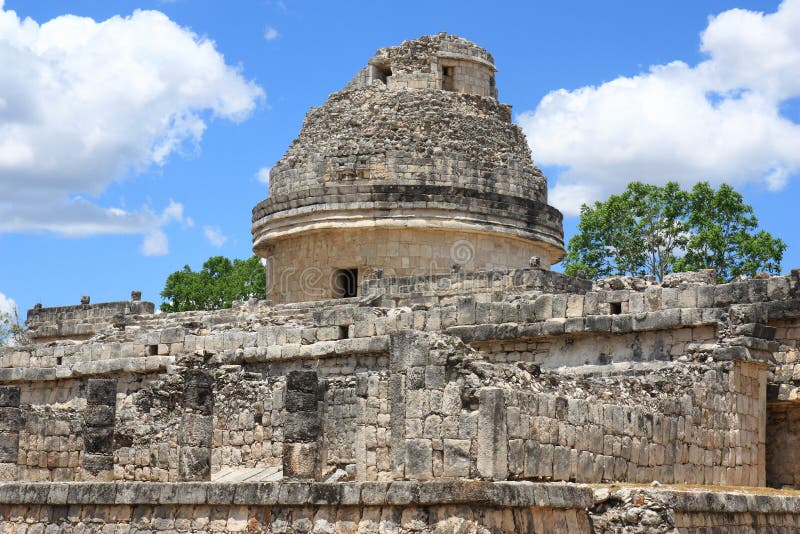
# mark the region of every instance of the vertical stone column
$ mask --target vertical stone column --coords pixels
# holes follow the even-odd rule
[[[405,331],[390,333],[390,340],[389,367],[390,368],[389,385],[390,417],[390,450],[392,474],[393,479],[398,480],[404,479],[405,471],[405,404],[406,400],[405,353],[411,343],[410,332]]]
[[[84,412],[84,437],[83,478],[91,480],[113,480],[113,453],[116,398],[116,379],[88,379],[87,384],[87,406]]]
[[[485,388],[480,391],[477,436],[477,469],[480,477],[496,480],[506,480],[508,475],[508,442],[505,400],[503,390],[496,388]]]
[[[285,404],[286,414],[284,432],[283,465],[283,475],[287,478],[307,480],[312,480],[316,477],[319,457],[319,445],[318,441],[322,428],[322,421],[318,399],[320,388],[317,372],[313,370],[290,371],[287,377],[287,383],[285,397]]]
[[[389,383],[391,439],[391,455],[392,477],[397,480],[428,480],[433,478],[436,470],[434,458],[440,451],[441,447],[435,447],[435,442],[440,441],[440,436],[425,430],[428,419],[432,412],[431,406],[434,390],[441,391],[444,386],[445,371],[444,362],[432,361],[429,340],[424,334],[411,330],[405,330],[390,334],[390,347],[389,362],[390,372]]]
[[[214,396],[213,392],[214,378],[208,373],[200,370],[192,369],[185,375],[185,386],[183,394],[183,410],[178,438],[179,448],[178,476],[180,481],[210,481],[211,471],[210,463],[212,444]]]
[[[12,480],[16,478],[16,466],[18,461],[19,447],[19,432],[22,422],[20,407],[20,388],[16,386],[0,386],[0,480]]]
[[[766,435],[767,413],[767,381],[768,365],[758,365],[755,370],[758,380],[758,404],[756,420],[758,425],[758,440],[759,444],[758,455],[758,470],[756,476],[758,486],[762,487],[766,486]]]

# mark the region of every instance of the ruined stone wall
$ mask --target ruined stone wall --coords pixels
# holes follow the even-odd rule
[[[796,532],[800,526],[800,505],[796,495],[780,494],[776,492],[759,492],[751,490],[735,491],[720,490],[711,492],[704,489],[657,487],[653,488],[613,486],[594,488],[595,505],[589,510],[593,533],[609,533],[628,532],[641,534],[714,532],[739,534]]]
[[[694,352],[701,347],[710,347],[715,345],[718,339],[715,325],[699,325],[660,331],[636,332],[613,334],[607,332],[566,334],[558,336],[542,336],[530,341],[520,340],[478,342],[473,345],[481,349],[491,361],[504,362],[533,362],[545,368],[569,367],[584,365],[601,365],[625,362],[668,362]]]
[[[780,344],[779,349],[774,354],[776,364],[770,373],[771,385],[768,397],[766,434],[767,438],[766,463],[768,485],[774,487],[800,487],[800,455],[798,455],[798,444],[800,444],[800,379],[800,351],[800,322],[796,319],[770,320],[769,326],[774,329],[774,340]]]
[[[79,486],[86,481],[117,481],[121,486],[194,481],[240,488],[244,477],[257,476],[280,488],[304,481],[327,481],[326,490],[338,496],[348,484],[423,484],[441,480],[538,482],[699,484],[705,486],[796,486],[793,361],[799,312],[798,274],[714,285],[704,273],[666,280],[612,279],[593,284],[535,268],[478,273],[458,273],[366,281],[363,298],[292,304],[240,303],[228,310],[139,316],[80,341],[61,340],[2,350],[0,360],[0,475],[6,480],[33,480]],[[344,511],[340,508],[252,506],[173,506],[152,496],[132,509],[109,507],[102,514],[121,514],[124,525],[150,513],[164,520],[151,528],[185,528],[189,525],[242,526],[242,517],[264,527],[275,517],[287,528],[325,517],[336,528]],[[748,511],[682,508],[671,501],[629,513],[629,504],[612,502],[613,515],[591,510],[594,531],[601,532],[602,515],[612,526],[633,517],[681,529],[691,524],[745,527],[749,520],[787,527],[792,516],[776,511],[753,519]],[[436,506],[378,505],[368,513],[415,521],[421,530],[438,526]],[[73,520],[48,509],[51,524],[72,525],[82,515],[99,527],[96,509],[70,506]],[[504,528],[511,533],[550,513],[532,511],[526,520],[515,511]],[[460,503],[446,509],[463,525],[478,525]],[[480,521],[514,507],[482,503]],[[574,527],[585,516],[552,512]],[[768,367],[774,357],[779,365],[771,375],[769,408],[767,390]],[[362,505],[351,524],[366,521]]]
[[[446,353],[434,348],[440,342],[400,335],[397,350],[404,354],[392,394],[392,404],[407,407],[392,419],[392,460],[396,476],[418,480],[450,476],[498,479],[567,480],[590,482],[624,480],[633,482],[676,481],[715,485],[764,485],[766,367],[762,364],[741,362],[713,368],[695,365],[686,368],[653,370],[646,377],[625,375],[574,379],[568,375],[531,373],[514,366],[492,365],[451,348]],[[438,382],[436,377],[447,376],[447,380]],[[430,342],[428,351],[419,347]]]
[[[373,63],[384,59],[391,63],[393,70],[400,73],[423,72],[428,72],[432,70],[431,59],[441,54],[459,57],[466,57],[492,65],[494,61],[493,56],[485,49],[467,40],[454,35],[440,34],[436,35],[424,36],[418,39],[404,41],[401,45],[383,48],[377,51]]]
[[[401,330],[384,345],[365,346],[365,354],[337,355],[337,350],[352,352],[357,337],[302,345],[284,344],[273,361],[266,352],[248,359],[242,346],[273,336],[311,340],[313,328],[266,327],[259,333],[219,336],[223,345],[239,346],[217,370],[200,356],[180,356],[170,374],[125,375],[112,381],[116,393],[112,425],[90,422],[91,406],[82,393],[95,379],[66,381],[60,389],[64,398],[42,406],[21,402],[21,419],[39,430],[35,437],[22,433],[19,458],[23,469],[12,477],[58,480],[110,479],[151,481],[202,480],[237,468],[286,467],[287,425],[286,376],[309,364],[299,352],[305,345],[315,354],[317,375],[325,392],[309,409],[318,409],[320,434],[309,437],[317,452],[312,477],[324,479],[339,470],[341,478],[353,480],[428,480],[441,477],[597,481],[693,480],[702,483],[763,484],[763,406],[766,371],[758,364],[727,364],[715,371],[708,367],[681,374],[653,371],[651,380],[617,376],[575,382],[568,376],[524,370],[515,365],[492,363],[452,338]],[[73,420],[72,438],[49,439],[47,429],[63,426]],[[99,454],[109,456],[101,472],[86,473],[87,459]],[[184,337],[182,345],[213,347],[212,337]],[[200,368],[208,391],[205,397],[192,393]],[[96,449],[87,450],[86,437],[100,433],[107,439]],[[54,449],[30,454],[27,443],[53,443]],[[356,322],[348,328],[348,334],[377,336]],[[669,383],[671,388],[654,402],[651,393]],[[21,397],[25,402],[32,394],[24,383]],[[624,404],[603,392],[618,392]]]
[[[402,45],[380,49],[365,68],[360,70],[346,88],[353,89],[379,83],[387,86],[390,90],[417,89],[438,89],[482,96],[497,99],[497,93],[494,78],[495,69],[492,56],[484,49],[462,38],[440,34],[403,42]]]
[[[654,371],[646,377],[583,379],[572,383],[564,378],[559,386],[561,393],[510,393],[504,396],[506,434],[508,438],[508,478],[537,480],[571,480],[581,482],[608,482],[618,480],[646,483],[656,480],[665,483],[759,486],[765,485],[765,444],[764,423],[766,371],[763,365],[739,363],[708,370],[695,366],[687,369]]]
[[[83,413],[86,407],[86,392],[81,390],[79,381],[65,381],[54,388],[52,384],[40,383],[20,388],[20,419],[19,444],[15,469],[16,473],[7,473],[4,479],[12,479],[40,481],[64,481],[81,480],[84,451],[84,440],[85,424]]]
[[[117,401],[113,455],[113,480],[133,481],[173,482],[178,480],[179,446],[179,433],[181,429],[182,396],[179,390],[185,386],[179,376],[154,373],[145,375],[123,375],[118,382],[119,397]]]
[[[775,396],[780,395],[781,400],[795,399],[794,389],[800,384],[800,320],[793,318],[769,321],[769,326],[774,329],[774,340],[780,344],[774,355],[776,364],[771,374],[775,383],[781,385],[782,389],[781,393],[775,392]]]
[[[211,474],[239,468],[274,467],[282,466],[285,407],[285,378],[276,376],[263,379],[260,373],[250,374],[240,369],[233,369],[221,377],[217,385],[211,460]]]
[[[123,301],[94,304],[90,304],[89,297],[82,297],[87,302],[74,306],[68,306],[44,308],[39,305],[28,311],[26,325],[28,329],[27,334],[30,338],[42,342],[54,339],[86,339],[98,332],[112,325],[122,325],[132,317],[154,313],[154,303],[140,300],[140,292],[133,291],[134,298],[130,301]]]

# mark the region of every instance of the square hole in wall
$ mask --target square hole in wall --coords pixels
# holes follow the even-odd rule
[[[147,345],[147,355],[149,356],[153,356],[158,354],[158,345],[156,344],[149,344],[151,345]]]
[[[610,309],[610,314],[613,315],[618,315],[622,313],[622,303],[620,302],[611,302],[613,303],[609,303]]]
[[[333,294],[335,298],[348,298],[357,296],[358,280],[358,269],[353,268],[351,269],[338,269],[334,272],[333,281]]]

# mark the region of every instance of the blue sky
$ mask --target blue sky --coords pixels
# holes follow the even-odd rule
[[[800,2],[755,2],[428,2],[120,1],[0,1],[0,109],[0,307],[13,299],[23,313],[38,301],[47,306],[77,304],[82,294],[96,302],[127,299],[132,288],[157,303],[167,274],[187,264],[197,269],[210,255],[250,256],[250,209],[268,194],[257,173],[277,162],[299,130],[306,111],[342,87],[378,48],[443,30],[471,39],[495,54],[500,101],[514,105],[514,115],[529,136],[535,160],[550,178],[551,200],[564,210],[566,238],[574,231],[579,203],[622,190],[628,179],[731,180],[755,208],[763,227],[789,243],[783,269],[800,266],[800,242],[794,217],[800,196],[800,64]]]

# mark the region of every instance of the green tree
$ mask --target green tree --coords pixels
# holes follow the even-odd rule
[[[236,259],[232,261],[224,256],[215,256],[208,259],[200,270],[195,272],[186,264],[182,270],[174,272],[167,277],[164,290],[160,293],[163,301],[160,306],[161,311],[170,312],[197,310],[213,310],[231,307],[233,301],[254,298],[264,298],[266,290],[266,278],[265,269],[257,255],[245,260]]]
[[[778,273],[786,244],[765,231],[757,231],[758,223],[751,206],[745,204],[741,195],[724,183],[716,190],[705,182],[697,183],[691,191],[683,191],[675,181],[660,187],[633,181],[621,195],[613,195],[606,201],[582,206],[578,233],[570,239],[564,263],[566,273],[574,275],[581,269],[593,278],[614,275],[653,275],[660,279],[670,272],[714,268],[721,280],[729,280],[741,274],[752,275],[759,271]]]
[[[744,203],[743,196],[724,183],[716,191],[704,181],[695,185],[691,193],[688,205],[688,221],[692,231],[687,243],[685,254],[675,262],[675,271],[686,271],[707,268],[715,269],[720,280],[729,280],[741,275],[752,275],[759,271],[774,273],[780,272],[783,253],[787,244],[765,231],[757,231],[758,221],[751,206]]]

